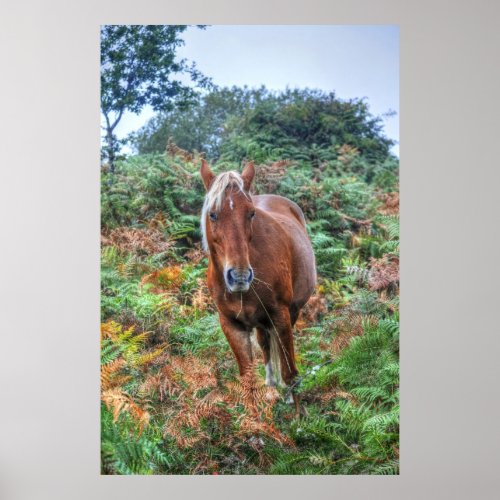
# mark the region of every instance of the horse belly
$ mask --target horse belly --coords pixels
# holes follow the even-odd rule
[[[280,219],[281,226],[286,229],[291,249],[291,262],[290,271],[292,283],[292,291],[293,295],[292,302],[302,307],[307,301],[314,291],[317,277],[316,273],[315,258],[311,243],[305,227],[295,218],[287,217],[281,215],[275,218]]]
[[[278,225],[280,229],[274,228],[275,245],[291,248],[290,261],[282,267],[275,261],[273,265],[274,269],[281,268],[286,268],[291,278],[291,302],[299,308],[305,304],[314,291],[316,284],[316,270],[314,252],[306,229],[304,216],[299,206],[286,198],[274,195],[261,195],[253,197],[256,206],[266,211]]]

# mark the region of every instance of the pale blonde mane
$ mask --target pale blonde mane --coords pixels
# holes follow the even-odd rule
[[[204,250],[209,254],[206,231],[206,220],[208,212],[212,211],[219,212],[222,206],[225,196],[226,190],[230,185],[237,191],[241,191],[245,196],[249,197],[244,191],[244,183],[243,179],[239,173],[235,171],[228,171],[220,174],[216,177],[206,195],[203,206],[201,216],[202,245]]]

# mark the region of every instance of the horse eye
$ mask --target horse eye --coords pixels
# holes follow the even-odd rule
[[[215,212],[211,212],[209,215],[211,220],[214,221],[218,220],[217,219],[217,214]]]
[[[252,211],[250,214],[250,217],[252,220],[255,216],[255,211]]]

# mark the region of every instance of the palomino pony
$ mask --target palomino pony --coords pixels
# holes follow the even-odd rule
[[[273,195],[250,195],[250,187],[255,174],[253,163],[248,163],[241,174],[231,171],[215,175],[205,160],[202,160],[201,175],[207,192],[202,210],[201,221],[204,248],[209,254],[208,287],[218,309],[221,327],[235,355],[239,368],[240,375],[245,375],[252,366],[253,358],[250,334],[256,327],[256,336],[264,357],[267,385],[285,384],[290,385],[298,373],[295,363],[292,330],[300,311],[313,292],[316,282],[315,260],[311,244],[306,231],[304,215],[298,205],[284,197]],[[293,398],[298,409],[298,397],[293,393]]]

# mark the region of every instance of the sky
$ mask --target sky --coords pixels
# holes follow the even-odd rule
[[[202,30],[195,27],[188,28],[183,34],[185,45],[178,50],[178,56],[195,62],[199,70],[220,86],[242,86],[257,87],[264,85],[271,90],[283,90],[287,88],[310,88],[333,91],[339,99],[366,98],[371,113],[383,117],[384,131],[389,138],[399,141],[399,27],[393,25],[359,26],[330,25],[215,25]],[[117,135],[121,138],[143,126],[155,113],[147,107],[140,115],[125,114],[116,130]],[[391,149],[399,157],[399,143]],[[390,111],[396,111],[395,115],[390,117],[382,116]]]

